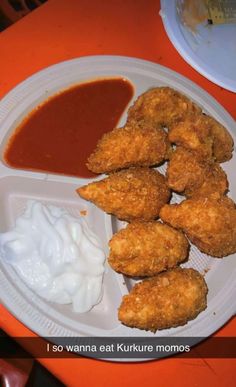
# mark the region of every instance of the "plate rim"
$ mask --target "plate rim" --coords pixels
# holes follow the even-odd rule
[[[198,58],[190,47],[185,40],[178,24],[173,22],[174,18],[176,0],[161,0],[161,8],[160,15],[167,35],[174,47],[185,61],[200,74],[215,84],[223,88],[232,92],[236,93],[236,79],[232,79],[218,73],[222,80],[219,79],[219,77],[212,75],[209,68],[209,65]]]

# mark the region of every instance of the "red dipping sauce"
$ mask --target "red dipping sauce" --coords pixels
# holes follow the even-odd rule
[[[108,79],[101,79],[77,85],[61,92],[51,97],[36,108],[30,113],[16,129],[8,141],[4,154],[4,161],[11,167],[21,169],[75,176],[88,177],[95,175],[87,170],[86,164],[87,158],[94,149],[102,134],[116,127],[125,109],[133,96],[134,90],[132,85],[128,80],[121,78],[110,78]]]

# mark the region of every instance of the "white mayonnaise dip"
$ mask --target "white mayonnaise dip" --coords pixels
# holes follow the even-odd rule
[[[52,205],[43,205],[40,201],[29,200],[24,214],[18,217],[14,229],[8,232],[0,234],[0,253],[2,258],[13,266],[25,283],[39,295],[48,300],[62,304],[72,303],[74,311],[81,313],[89,311],[101,298],[102,284],[104,269],[105,254],[97,237],[91,230],[82,216],[77,218],[73,217],[65,210]]]

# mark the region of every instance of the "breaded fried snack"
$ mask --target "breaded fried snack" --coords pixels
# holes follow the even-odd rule
[[[206,198],[195,198],[186,200],[177,205],[166,205],[161,209],[160,216],[162,220],[172,226],[185,232],[190,241],[198,247],[201,251],[214,257],[223,257],[236,252],[236,207],[234,202],[227,197],[222,197],[218,194],[214,194]]]
[[[196,152],[200,159],[213,159],[213,137],[210,128],[202,118],[205,116],[198,114],[200,115],[193,115],[180,122],[175,125],[173,125],[168,134],[170,142],[187,149]]]
[[[206,125],[210,126],[211,133],[213,137],[214,141],[213,142],[213,153],[216,161],[220,163],[230,160],[232,156],[232,153],[234,145],[233,138],[225,127],[213,118],[207,115],[202,115],[205,117]]]
[[[176,266],[188,257],[189,244],[186,238],[182,232],[178,231],[167,225],[155,221],[147,222],[140,222],[136,221],[129,224],[126,228],[121,230],[113,236],[109,243],[110,250],[110,254],[108,259],[109,263],[114,270],[129,276],[154,276],[160,272]]]
[[[228,160],[232,157],[233,145],[234,145],[232,137],[225,127],[218,122],[213,118],[205,114],[196,114],[188,117],[172,126],[168,134],[170,142],[175,144],[197,152],[201,158],[209,159],[213,157],[215,161],[220,163]]]
[[[188,98],[184,95],[173,89],[168,87],[160,87],[158,88],[153,88],[142,94],[138,98],[130,108],[128,112],[128,120],[147,120],[158,126],[161,125],[169,128],[171,126],[175,123],[186,118],[187,116],[201,112],[201,109]]]
[[[209,196],[213,193],[217,193],[224,195],[228,189],[228,181],[225,173],[219,164],[208,160],[200,160],[196,153],[181,147],[177,147],[177,149],[173,152],[167,168],[167,183],[170,188],[176,192],[181,193],[189,197]]]
[[[157,218],[160,210],[163,205],[169,201],[170,195],[170,191],[166,183],[165,177],[156,170],[143,167],[137,167],[113,173],[103,180],[91,183],[78,189],[77,192],[81,197],[92,202],[106,212],[115,215],[119,218],[127,221],[138,220],[151,220]]]
[[[203,311],[207,305],[207,285],[202,275],[193,269],[185,269],[177,268],[165,272],[137,284],[134,287],[128,295],[124,296],[118,311],[118,318],[124,324],[130,327],[153,331],[185,325],[188,321],[197,317],[199,313]]]
[[[93,153],[89,156],[87,165],[88,169],[96,173],[109,173],[109,172],[133,166],[151,166],[159,164],[168,158],[168,153],[170,150],[170,144],[168,140],[167,135],[161,127],[155,127],[150,123],[143,121],[137,122],[131,121],[122,128],[116,128],[110,132],[104,134],[98,143]]]

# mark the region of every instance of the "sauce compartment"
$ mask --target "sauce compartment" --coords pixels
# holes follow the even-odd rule
[[[18,120],[7,125],[11,126],[2,141],[1,150],[1,158],[3,163],[10,168],[79,177],[90,177],[95,175],[86,168],[86,160],[95,147],[102,134],[111,130],[117,125],[133,95],[134,89],[132,83],[125,78],[116,76],[97,79],[71,85],[69,87],[60,89],[53,93],[45,90],[44,97],[25,111],[13,114]]]

